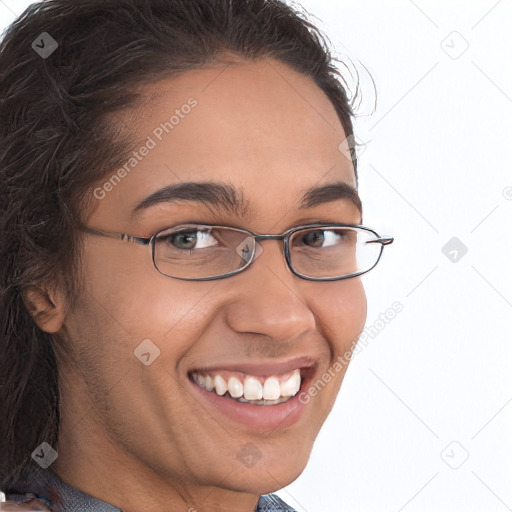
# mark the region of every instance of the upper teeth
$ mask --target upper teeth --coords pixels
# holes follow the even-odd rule
[[[301,382],[300,369],[295,369],[290,377],[285,380],[280,381],[278,376],[271,376],[265,379],[262,383],[260,378],[246,374],[242,381],[238,376],[232,375],[227,378],[227,383],[223,376],[217,373],[212,375],[208,374],[194,373],[193,376],[198,385],[210,391],[214,390],[219,395],[224,395],[227,391],[232,398],[238,399],[243,397],[246,400],[277,400],[281,398],[288,398],[294,396],[299,391]]]

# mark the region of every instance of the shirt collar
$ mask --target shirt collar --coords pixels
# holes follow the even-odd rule
[[[10,492],[5,492],[7,500],[20,501],[25,498],[27,493],[44,501],[51,508],[52,512],[75,512],[79,510],[85,512],[123,512],[122,510],[108,503],[83,492],[77,489],[64,481],[49,467],[46,471],[34,470],[26,480],[12,486]],[[260,497],[255,512],[297,512],[274,494],[268,494]]]

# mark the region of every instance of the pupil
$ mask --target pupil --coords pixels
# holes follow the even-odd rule
[[[184,234],[180,234],[176,235],[179,241],[182,236],[184,240],[185,238],[185,245],[188,243],[192,243],[192,247],[195,243],[196,235],[190,233],[186,233]],[[190,247],[185,247],[188,249],[190,249]]]
[[[316,231],[317,232],[312,232],[305,235],[305,239],[309,244],[317,247],[322,245],[324,238],[324,236],[322,232]],[[320,243],[316,245],[315,246],[315,242],[317,242],[320,241]]]

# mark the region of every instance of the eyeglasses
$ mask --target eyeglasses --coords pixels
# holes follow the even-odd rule
[[[370,228],[359,225],[333,224],[313,224],[295,227],[280,235],[261,235],[250,230],[231,226],[192,223],[177,225],[159,232],[149,238],[140,237],[121,233],[108,232],[82,227],[89,234],[113,238],[151,246],[153,264],[161,274],[177,279],[195,281],[222,279],[235,275],[248,268],[262,252],[262,247],[257,243],[263,240],[284,240],[284,256],[291,272],[299,278],[315,281],[331,281],[352,278],[363,274],[374,268],[380,260],[384,247],[394,241],[394,237],[382,237]]]

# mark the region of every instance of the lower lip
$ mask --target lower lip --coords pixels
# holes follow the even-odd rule
[[[303,413],[306,404],[301,403],[298,398],[305,384],[304,380],[301,384],[301,388],[298,393],[287,401],[276,405],[258,405],[239,402],[231,398],[220,396],[213,392],[208,391],[189,379],[195,393],[199,395],[201,401],[206,403],[217,411],[219,411],[231,420],[242,424],[248,427],[252,430],[265,431],[271,431],[288,427],[297,422]]]

